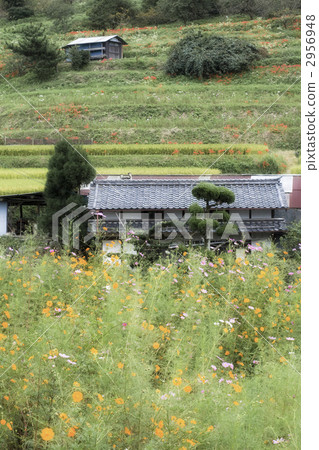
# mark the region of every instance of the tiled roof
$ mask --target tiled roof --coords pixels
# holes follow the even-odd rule
[[[204,202],[198,202],[196,198],[192,196],[192,188],[199,183],[199,180],[181,179],[178,180],[160,179],[154,180],[96,180],[91,184],[88,205],[89,209],[102,210],[165,210],[188,209],[191,204],[195,202],[201,203],[204,207]],[[283,188],[280,181],[280,177],[269,179],[218,179],[213,181],[213,184],[226,187],[235,193],[235,201],[231,204],[222,204],[220,208],[243,209],[272,209],[287,208],[287,202]]]

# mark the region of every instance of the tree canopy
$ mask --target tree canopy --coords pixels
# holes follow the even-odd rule
[[[102,30],[108,28],[114,28],[126,21],[131,19],[135,16],[136,10],[134,4],[129,0],[93,0],[87,14],[89,23],[93,27]]]
[[[175,1],[167,0],[157,0],[156,6],[160,12],[161,12],[168,18],[175,20],[182,20],[185,24],[190,21],[200,19],[217,13],[218,11],[216,7],[216,1],[208,0],[173,0]]]

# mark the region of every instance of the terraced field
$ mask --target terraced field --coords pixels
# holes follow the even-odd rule
[[[280,166],[280,171],[296,171],[297,159],[300,143],[300,18],[296,17],[284,24],[281,18],[248,21],[238,17],[222,22],[215,18],[208,23],[201,21],[185,27],[176,25],[116,30],[108,30],[108,34],[118,34],[130,44],[124,47],[124,60],[91,62],[86,70],[74,72],[66,62],[61,64],[56,78],[42,84],[33,81],[30,75],[16,77],[7,73],[5,79],[0,79],[0,128],[2,145],[15,139],[24,144],[36,139],[58,139],[60,134],[74,142],[87,140],[95,144],[127,145],[166,144],[176,145],[188,143],[218,144],[227,148],[239,143],[266,145],[272,155],[279,153],[287,155],[288,167]],[[188,32],[193,29],[225,36],[244,38],[268,50],[268,56],[258,62],[258,66],[247,73],[201,80],[167,76],[163,69],[171,46]],[[175,167],[189,171],[201,167],[210,167],[205,160],[198,166],[198,155],[189,155],[187,162],[160,165],[158,158],[151,159],[153,146],[151,145],[142,165],[137,154],[122,161],[119,154],[112,163],[110,159],[95,161],[100,167],[111,168],[121,174],[124,165],[133,171],[143,166],[149,174],[152,166],[165,173]],[[100,35],[100,31],[75,31],[66,35],[56,34],[52,31],[49,35],[61,46],[77,37]],[[5,39],[12,37],[12,29],[5,27],[0,34],[0,47],[2,66],[2,73],[6,73],[7,54],[3,47]],[[31,156],[25,156],[25,167],[30,167]],[[7,167],[1,156],[0,167]],[[282,159],[278,164],[286,164]]]

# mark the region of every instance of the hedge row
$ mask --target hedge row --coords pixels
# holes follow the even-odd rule
[[[151,155],[146,158],[141,155],[111,155],[107,156],[91,156],[90,161],[94,167],[107,167],[111,168],[118,167],[157,167],[161,168],[170,167],[183,167],[187,168],[191,167],[210,168],[218,169],[223,173],[252,174],[267,173],[271,174],[285,172],[285,167],[282,166],[280,161],[269,155],[262,157],[254,158],[247,155],[246,156],[240,155],[235,158],[230,156],[217,157],[213,156],[191,157],[183,155],[179,156],[166,156]],[[0,166],[4,168],[23,168],[30,167],[39,168],[48,166],[49,156],[39,158],[35,156],[29,156],[26,158],[19,157],[0,156]]]
[[[267,154],[269,151],[266,145],[244,144],[235,144],[231,148],[229,144],[158,144],[142,145],[132,144],[128,145],[116,144],[112,145],[108,144],[102,145],[84,145],[82,146],[86,151],[88,155],[177,155],[214,155],[223,154],[226,150],[228,155],[252,155]],[[0,145],[0,155],[22,156],[41,155],[52,155],[54,150],[54,145]]]

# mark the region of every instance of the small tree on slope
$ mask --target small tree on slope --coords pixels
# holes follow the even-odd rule
[[[52,44],[48,39],[45,33],[45,31],[42,25],[29,24],[23,27],[20,31],[21,35],[18,43],[7,43],[7,46],[16,54],[24,58],[29,65],[30,71],[32,71],[39,80],[45,80],[53,76],[56,72],[58,63],[62,58],[59,49]]]

